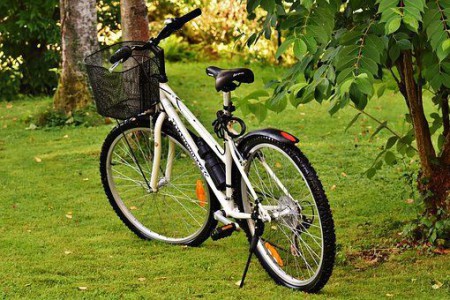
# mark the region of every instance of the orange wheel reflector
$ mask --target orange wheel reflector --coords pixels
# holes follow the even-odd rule
[[[203,207],[206,205],[206,194],[203,185],[202,181],[199,178],[196,182],[196,195],[199,201],[200,206]]]
[[[280,267],[283,267],[284,265],[283,261],[280,256],[278,252],[275,248],[275,247],[270,244],[271,243],[266,242],[265,245],[265,246],[268,250],[271,255],[275,260]]]

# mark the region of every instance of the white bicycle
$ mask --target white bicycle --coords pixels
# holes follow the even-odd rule
[[[207,67],[207,75],[215,78],[215,89],[223,93],[223,107],[217,113],[217,119],[213,124],[215,133],[224,143],[220,145],[167,84],[163,51],[158,45],[160,41],[179,29],[187,22],[200,15],[201,11],[197,9],[182,17],[168,20],[159,35],[147,42],[123,42],[101,50],[86,58],[87,69],[99,114],[123,120],[108,135],[103,145],[100,160],[100,171],[105,192],[113,208],[125,225],[141,238],[157,240],[168,243],[197,246],[211,236],[213,240],[221,239],[243,229],[250,243],[250,252],[241,283],[242,288],[252,254],[255,253],[264,268],[278,284],[308,292],[317,292],[325,285],[332,273],[335,255],[335,234],[331,211],[320,181],[307,159],[295,145],[299,140],[294,136],[279,129],[263,129],[244,134],[246,129],[244,121],[233,116],[234,107],[230,95],[240,84],[254,82],[254,75],[250,69],[240,68],[227,70],[214,67]],[[190,130],[183,122],[180,115],[190,124]]]

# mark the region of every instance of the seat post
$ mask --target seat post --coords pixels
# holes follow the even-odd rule
[[[231,103],[231,92],[223,92],[223,104],[224,108],[229,106]]]

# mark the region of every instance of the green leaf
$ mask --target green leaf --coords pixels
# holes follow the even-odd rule
[[[266,10],[266,11],[270,13],[274,11],[275,9],[275,5],[276,5],[275,1],[271,0],[260,0],[261,4],[260,4],[262,8]]]
[[[377,92],[377,97],[380,98],[383,96],[387,86],[386,84],[382,84],[378,87]]]
[[[424,12],[425,2],[424,0],[404,0],[405,7],[411,7],[416,9],[421,12]]]
[[[361,58],[360,63],[361,69],[360,67],[360,72],[364,72],[361,70],[363,69],[370,72],[370,74],[377,74],[378,70],[378,65],[374,60],[367,56]]]
[[[289,47],[294,41],[293,39],[289,38],[288,38],[281,44],[277,50],[276,55],[275,53],[275,58],[277,59],[285,52],[286,52]]]
[[[317,101],[317,102],[321,103],[323,100],[328,99],[331,93],[331,88],[330,83],[327,78],[322,78],[317,85],[314,91],[314,97]]]
[[[366,73],[365,73],[358,75],[355,79],[355,83],[360,91],[365,94],[371,96],[373,93],[373,87],[371,82],[370,82]]]
[[[309,36],[304,36],[303,38],[305,43],[306,43],[308,51],[311,53],[316,53],[318,46],[316,41],[313,37]]]
[[[338,75],[336,79],[336,82],[338,85],[341,84],[349,78],[349,77],[353,78],[353,68],[347,68],[349,69],[342,70]]]
[[[294,45],[293,49],[294,51],[294,55],[299,59],[301,59],[307,52],[308,51],[306,43],[301,39],[296,39]]]
[[[432,232],[430,236],[429,237],[429,242],[433,244],[435,241],[437,237],[437,231],[436,229],[432,229]]]
[[[374,139],[372,138],[374,137],[383,129],[387,127],[387,121],[382,122],[380,125],[379,125],[371,136],[370,139]]]
[[[244,97],[245,100],[254,99],[259,99],[261,97],[268,97],[269,95],[269,93],[265,90],[257,90],[253,92]]]
[[[445,54],[445,55],[449,56],[448,55],[450,51],[450,38],[446,39],[442,44],[442,49]]]
[[[352,84],[350,88],[350,98],[351,100],[359,110],[364,110],[365,106],[366,107],[368,100],[368,96],[360,91],[360,90],[356,84]]]
[[[336,79],[336,73],[333,67],[334,66],[329,66],[327,73],[327,75],[326,75],[328,79],[331,83],[335,83]]]
[[[258,36],[258,34],[257,33],[253,33],[248,39],[246,43],[248,47],[252,46],[255,42]]]
[[[253,12],[256,8],[261,2],[261,0],[248,0],[247,3],[247,12],[249,13]]]
[[[307,86],[307,84],[303,82],[302,83],[298,83],[293,85],[289,88],[287,93],[290,95],[288,96],[290,103],[295,107],[297,107],[300,103],[302,98],[297,96],[300,91],[305,87]]]
[[[345,129],[344,132],[348,132],[347,131],[358,119],[362,113],[357,113],[350,122]]]
[[[398,57],[399,59],[400,53],[401,51],[399,46],[396,44],[394,44],[389,50],[389,57],[393,63],[394,62],[397,61]]]
[[[374,168],[369,168],[365,173],[367,177],[367,178],[371,179],[376,175],[376,171],[378,171]]]
[[[400,27],[402,18],[399,16],[391,19],[390,20],[386,25],[385,30],[386,28],[386,34],[391,34],[397,31]]]
[[[418,30],[419,24],[417,19],[410,15],[405,15],[403,19],[403,22],[413,30],[411,31],[418,32]]]
[[[287,105],[287,99],[286,94],[285,92],[281,92],[274,97],[270,99],[266,102],[266,106],[268,109],[279,113],[285,109]]]
[[[409,40],[405,39],[402,39],[397,42],[397,46],[398,46],[400,50],[408,50],[412,49],[412,44]]]
[[[350,87],[354,81],[354,78],[349,78],[349,79],[342,83],[339,88],[339,93],[342,98],[345,94],[349,94],[350,88]]]
[[[299,83],[290,87],[289,90],[288,90],[290,103],[295,107],[296,107],[303,102],[302,101],[303,89],[308,85],[305,83]]]
[[[413,147],[409,146],[406,149],[406,155],[409,157],[413,157],[415,156],[417,152],[416,151]]]
[[[299,83],[298,83],[291,86],[288,90],[289,93],[296,95],[300,90],[306,86],[307,86],[307,83],[303,82]]]
[[[389,138],[386,144],[385,149],[389,149],[393,147],[397,141],[398,139],[398,137],[397,136],[393,136]]]
[[[267,109],[265,105],[261,103],[255,103],[253,104],[248,104],[248,107],[251,112],[256,116],[259,121],[260,122],[261,122],[266,118],[267,114]]]
[[[271,88],[275,85],[280,83],[280,81],[272,79],[273,80],[270,80],[266,82],[265,81],[264,88]]]
[[[385,155],[384,159],[387,165],[391,166],[395,164],[396,164],[397,160],[396,161],[396,157],[394,153],[390,151],[387,151],[385,154]]]
[[[447,29],[450,24],[448,20],[450,15],[450,3],[447,1],[430,1],[427,5],[423,19],[423,26],[427,35],[429,43],[434,52],[437,56],[440,62],[444,61],[448,56],[448,51],[450,44],[446,41],[450,38],[450,34]],[[434,86],[440,87],[440,85],[435,79]]]
[[[407,154],[406,153],[406,152],[408,145],[404,143],[400,138],[397,142],[397,144],[396,148],[397,152],[403,155]]]
[[[383,13],[387,11],[389,9],[397,6],[399,2],[399,0],[377,0],[377,4],[379,4],[378,9],[378,13]]]
[[[244,104],[240,104],[238,108],[239,108],[244,116],[246,116],[250,114],[251,112],[249,107],[249,103],[242,103]]]

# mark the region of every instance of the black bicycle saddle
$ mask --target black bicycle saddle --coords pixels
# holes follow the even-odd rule
[[[215,87],[217,91],[229,92],[235,90],[239,85],[234,82],[243,83],[252,83],[254,80],[254,74],[250,69],[244,68],[227,69],[223,69],[213,66],[211,66],[206,68],[207,75],[215,78]]]

